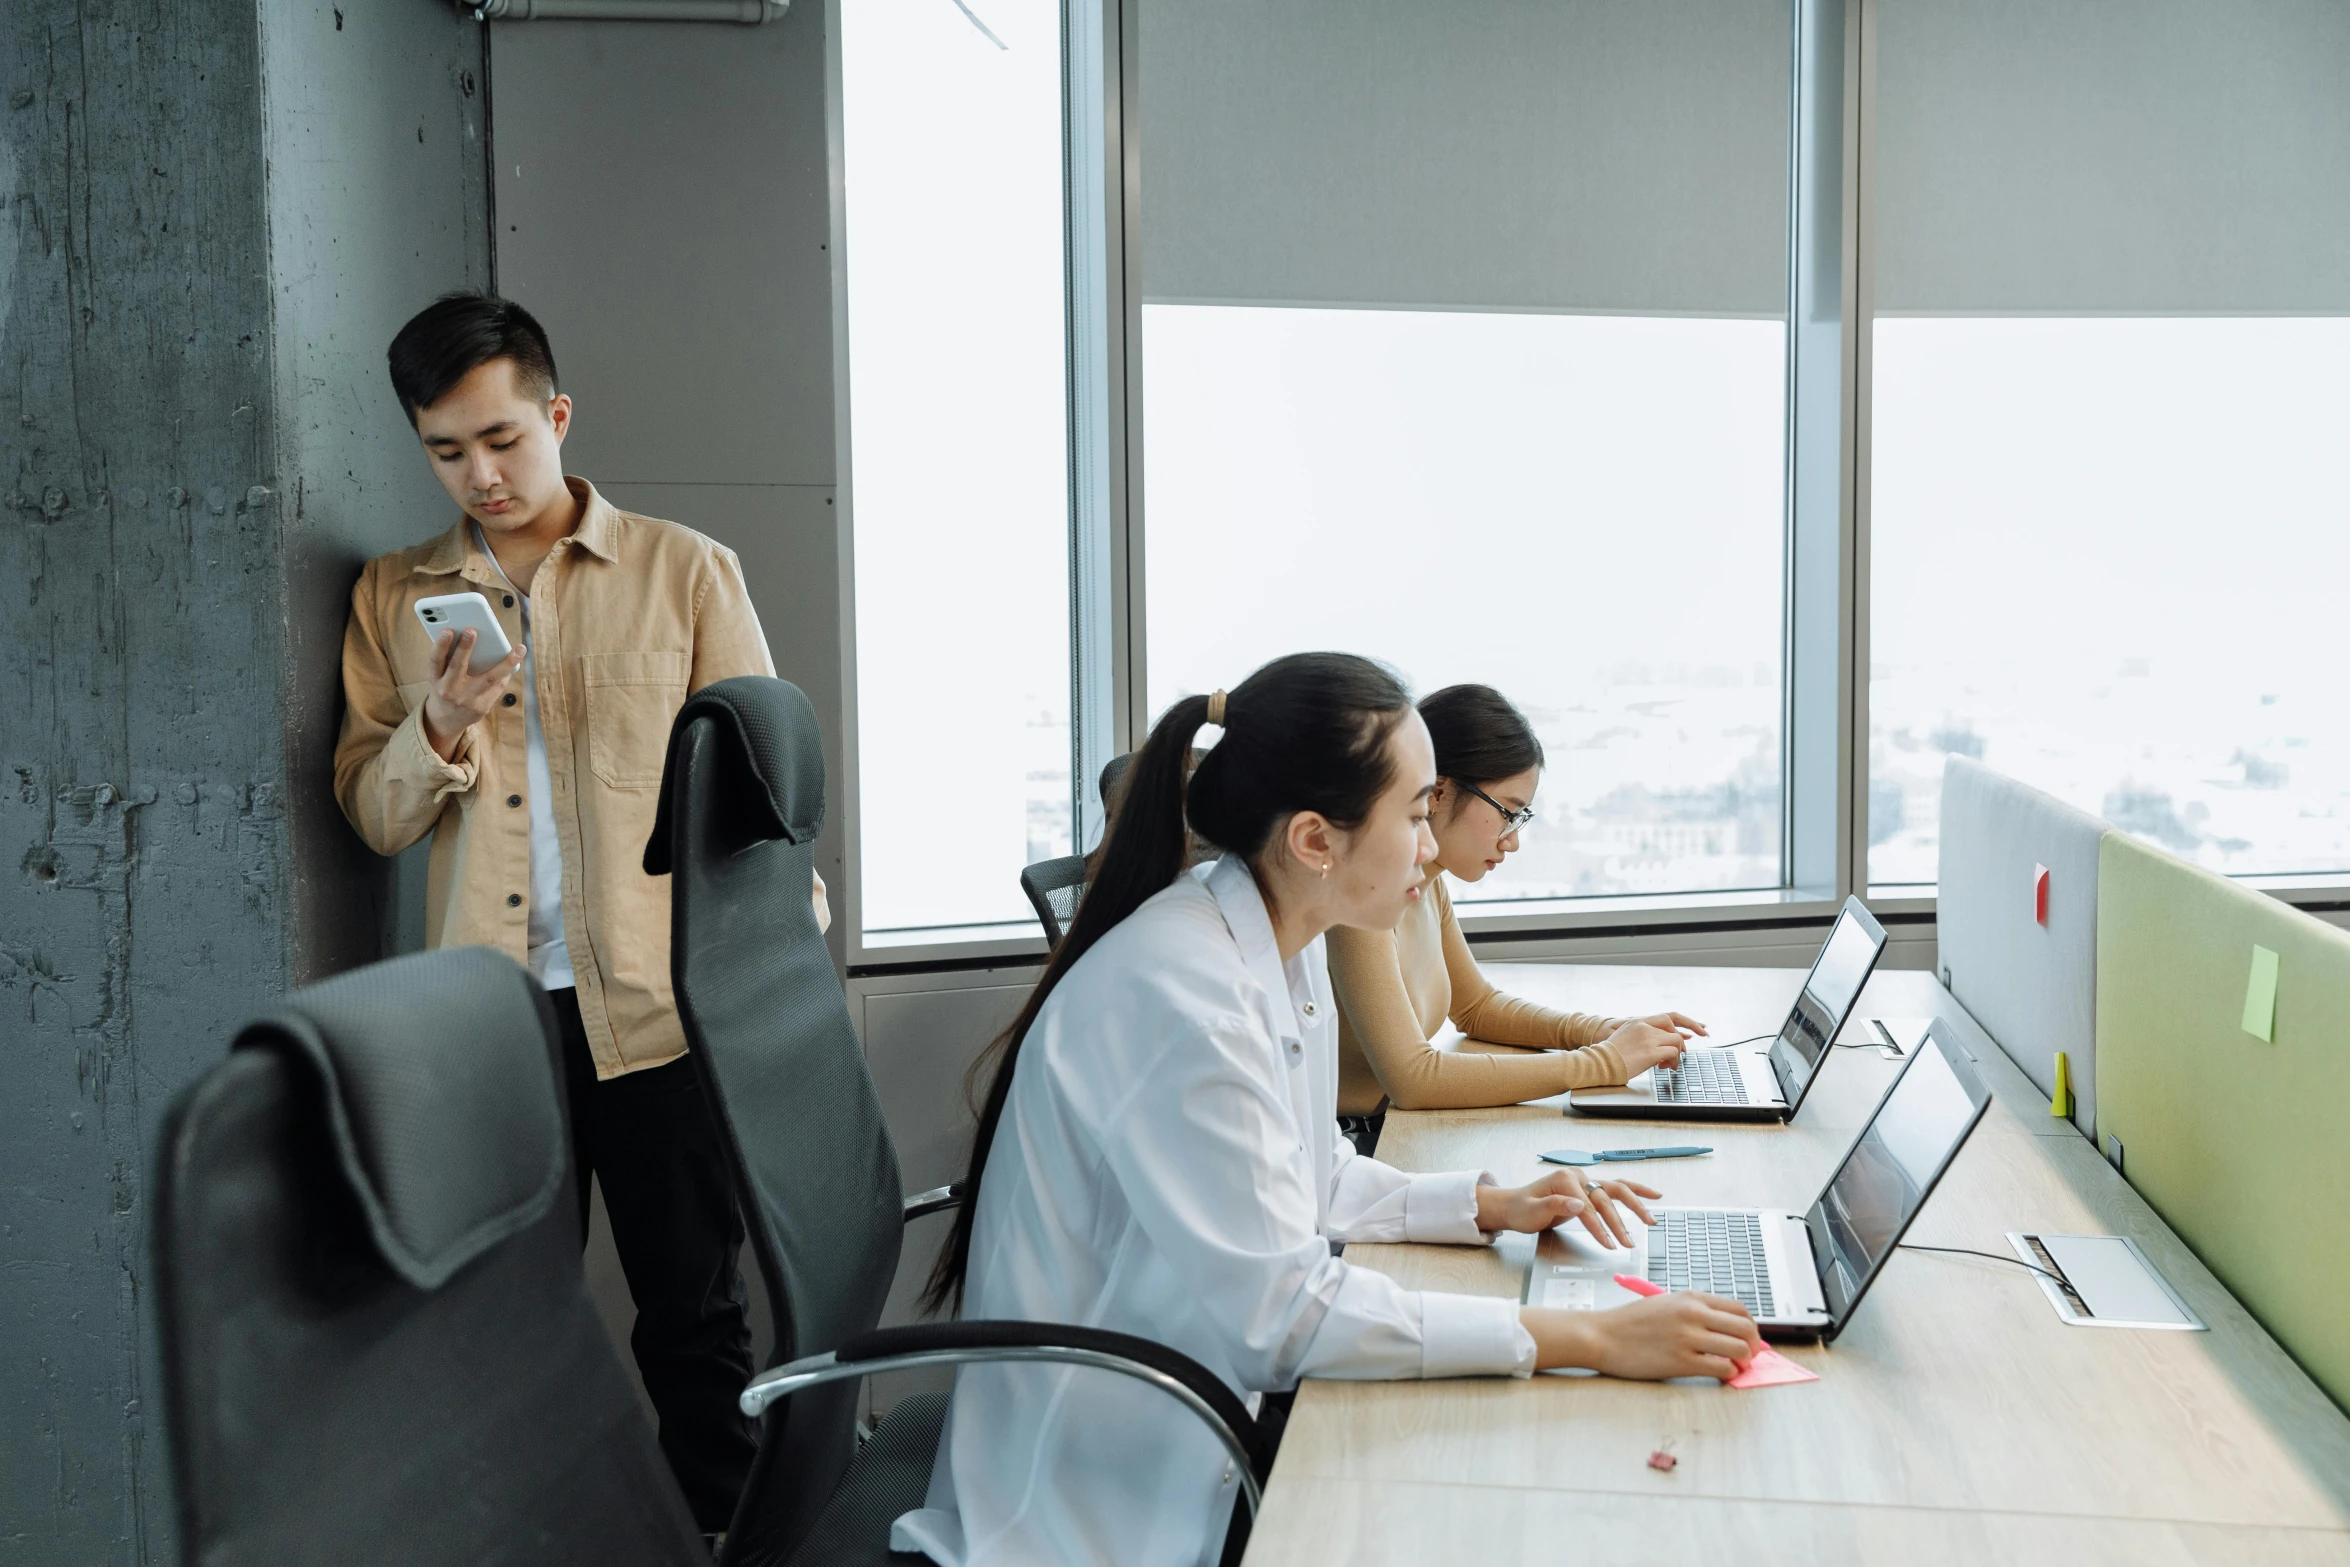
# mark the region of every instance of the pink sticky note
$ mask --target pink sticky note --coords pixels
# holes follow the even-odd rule
[[[1744,1370],[1726,1384],[1730,1388],[1747,1389],[1819,1380],[1817,1375],[1785,1357],[1773,1348],[1765,1344],[1750,1360]]]
[[[2045,926],[2048,918],[2049,872],[2045,866],[2036,863],[2034,869],[2035,922]]]

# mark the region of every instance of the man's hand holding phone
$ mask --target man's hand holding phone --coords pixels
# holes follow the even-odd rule
[[[444,761],[453,759],[459,741],[466,730],[487,716],[526,657],[526,648],[513,648],[505,659],[476,674],[470,671],[471,655],[479,634],[473,629],[442,632],[434,641],[431,667],[432,689],[425,703],[423,725],[426,740]]]

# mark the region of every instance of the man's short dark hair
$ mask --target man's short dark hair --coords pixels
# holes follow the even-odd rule
[[[475,292],[446,294],[408,321],[393,338],[387,356],[391,382],[413,427],[422,409],[436,403],[477,367],[501,357],[514,362],[517,384],[528,395],[550,400],[559,391],[554,359],[545,331],[529,312],[511,300]]]

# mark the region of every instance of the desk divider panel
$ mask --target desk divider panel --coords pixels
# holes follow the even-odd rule
[[[1941,799],[1937,939],[1944,984],[2044,1095],[2054,1096],[2056,1054],[2065,1053],[2074,1100],[2073,1125],[2094,1141],[2097,1131],[2098,1084],[2096,1020],[2099,844],[2113,829],[2102,821],[1964,757],[1950,756],[1946,765]],[[2041,921],[2036,872],[2046,871],[2045,922]]]
[[[2096,1019],[2102,1131],[2123,1144],[2123,1176],[2337,1403],[2350,1410],[2350,933],[2116,832],[2101,845]],[[2275,954],[2272,1043],[2244,1028],[2257,946]]]

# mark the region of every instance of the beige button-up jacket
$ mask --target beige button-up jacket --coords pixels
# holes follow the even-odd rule
[[[566,480],[585,507],[581,524],[543,562],[532,583],[533,669],[563,864],[563,920],[582,1019],[602,1079],[671,1061],[686,1049],[670,986],[670,882],[642,871],[673,719],[688,693],[727,677],[775,672],[735,554],[689,528],[616,510],[583,479]],[[513,591],[463,519],[437,540],[369,561],[354,590],[342,661],[346,708],[335,760],[336,797],[359,835],[380,854],[394,854],[431,835],[427,906],[428,946],[489,945],[525,961],[531,879],[524,706],[513,691],[460,738],[453,759],[443,761],[422,731],[432,643],[413,611],[419,598],[479,590],[514,645],[522,645],[521,611]]]

